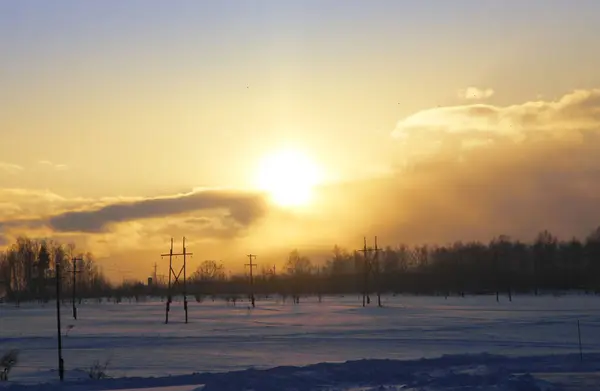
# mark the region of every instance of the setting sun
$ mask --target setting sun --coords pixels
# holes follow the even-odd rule
[[[312,197],[313,187],[319,183],[321,179],[321,172],[318,166],[305,154],[296,150],[283,150],[267,156],[261,162],[258,171],[257,184],[260,189],[269,193],[273,201],[281,206],[300,206],[308,204]]]

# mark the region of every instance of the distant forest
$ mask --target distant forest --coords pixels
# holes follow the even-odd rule
[[[248,274],[228,276],[223,265],[216,261],[203,261],[196,270],[188,271],[186,292],[189,297],[199,302],[210,296],[222,296],[235,300],[242,300],[252,292],[258,296],[275,295],[298,298],[304,295],[348,294],[355,293],[369,295],[389,293],[402,293],[426,295],[444,295],[491,294],[512,296],[512,293],[533,293],[574,290],[596,293],[600,291],[600,227],[583,239],[561,240],[547,231],[540,232],[532,242],[522,242],[502,235],[493,239],[488,243],[474,242],[458,242],[444,246],[434,245],[386,247],[378,250],[348,251],[334,245],[330,258],[324,263],[317,265],[297,250],[291,251],[287,259],[280,263],[281,267],[254,269],[252,286]],[[141,300],[148,295],[168,297],[167,279],[154,280],[150,285],[145,281],[128,281],[118,285],[109,283],[90,253],[80,255],[73,245],[62,245],[53,241],[37,240],[22,237],[0,255],[0,299],[14,302],[35,300],[45,302],[56,297],[55,265],[59,259],[61,267],[61,290],[64,299],[70,300],[73,286],[73,267],[76,262],[76,288],[78,300],[85,298],[113,298],[117,302],[127,297]],[[172,295],[182,295],[183,283],[173,286]],[[79,261],[73,262],[74,254],[78,254]]]

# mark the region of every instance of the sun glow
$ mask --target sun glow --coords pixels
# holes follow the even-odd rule
[[[321,180],[321,171],[314,161],[305,154],[296,150],[283,150],[267,156],[262,160],[258,170],[257,184],[260,189],[269,193],[273,202],[281,206],[289,207],[309,205],[313,194],[313,189]]]

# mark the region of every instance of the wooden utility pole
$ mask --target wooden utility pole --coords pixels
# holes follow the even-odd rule
[[[169,267],[168,286],[168,290],[166,306],[165,320],[165,324],[168,324],[170,307],[171,301],[172,300],[171,293],[171,282],[172,268],[173,246],[173,238],[171,238],[171,243],[170,250],[169,254],[162,254],[161,257],[169,256]]]
[[[172,292],[177,284],[181,284],[183,288],[183,294],[185,317],[185,323],[188,323],[188,311],[187,294],[186,269],[187,255],[193,255],[193,253],[189,253],[186,251],[185,240],[185,236],[183,239],[183,249],[182,253],[173,253],[173,238],[171,238],[171,246],[168,254],[161,254],[161,257],[169,257],[168,293],[165,317],[165,324],[168,324],[169,318],[170,306],[172,302]],[[173,256],[183,256],[183,264],[177,273],[173,268]],[[183,272],[183,280],[180,282],[180,277]]]
[[[498,255],[498,247],[497,249],[498,244],[494,242],[490,245],[492,247],[493,267],[495,288],[496,292],[496,302],[499,302],[500,278],[499,264]]]
[[[72,276],[72,313],[73,319],[77,320],[76,294],[76,277],[77,273],[81,273],[82,272],[77,270],[77,261],[83,262],[83,258],[73,257],[72,260],[72,268],[71,272]]]
[[[183,251],[183,255],[184,259],[183,266],[183,296],[184,302],[185,318],[185,322],[187,325],[188,321],[188,312],[187,291],[187,283],[186,268],[187,260],[186,258],[188,254],[186,250],[185,241],[185,237],[183,237],[183,245],[182,243]]]
[[[61,327],[60,304],[61,281],[60,264],[60,260],[56,259],[55,271],[56,289],[56,313],[57,325],[58,347],[58,366],[59,378],[61,382],[64,380],[64,361],[62,357],[62,342]]]
[[[360,250],[363,254],[364,258],[363,267],[363,289],[362,306],[364,307],[371,302],[368,296],[368,281],[370,270],[370,265],[369,254],[372,249],[367,247],[366,237],[364,237],[364,246],[362,250]]]
[[[254,262],[253,264],[253,259],[256,259],[256,255],[252,254],[248,254],[247,256],[249,259],[249,263],[244,265],[249,267],[250,269],[249,277],[250,279],[250,294],[251,304],[253,308],[255,308],[255,304],[254,285],[253,272],[253,268],[257,266]]]
[[[377,236],[375,236],[375,248],[367,247],[366,236],[364,240],[363,250],[358,250],[363,253],[363,257],[364,261],[363,266],[363,279],[364,277],[363,286],[363,307],[370,303],[369,290],[369,278],[370,274],[373,274],[376,286],[378,301],[378,306],[381,307],[381,286],[380,275],[381,273],[379,261],[379,254],[382,249],[378,247],[377,240]],[[372,251],[375,253],[372,260],[370,255]]]
[[[374,261],[375,281],[377,293],[378,303],[378,307],[382,307],[381,300],[381,272],[379,258],[379,254],[380,250],[378,247],[377,240],[377,236],[375,236]]]
[[[321,277],[321,265],[317,266],[317,288],[318,302],[321,303],[322,301],[322,293],[321,288],[322,290]]]

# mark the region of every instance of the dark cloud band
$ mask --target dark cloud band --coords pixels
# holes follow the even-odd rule
[[[215,191],[211,190],[189,193],[171,197],[144,199],[137,201],[110,204],[94,210],[70,211],[52,217],[48,219],[49,226],[56,231],[69,232],[86,232],[91,233],[104,231],[110,224],[150,218],[158,218],[201,210],[227,210],[230,217],[240,224],[245,226],[251,224],[265,213],[265,202],[261,194],[226,191]]]

